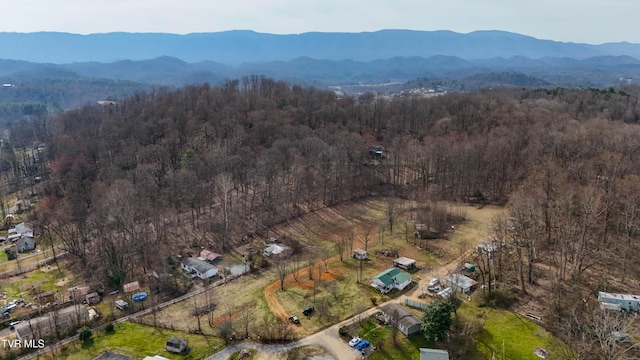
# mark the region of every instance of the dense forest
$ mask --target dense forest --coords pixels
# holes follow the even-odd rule
[[[592,295],[596,289],[640,290],[636,279],[631,276],[640,266],[634,254],[640,221],[640,108],[638,87],[600,89],[499,89],[428,97],[412,97],[389,101],[370,93],[355,97],[338,97],[333,93],[253,75],[215,87],[205,85],[137,93],[116,105],[92,106],[65,112],[46,122],[40,117],[16,124],[10,129],[12,143],[46,142],[49,173],[43,188],[44,198],[37,212],[39,224],[61,240],[65,249],[90,278],[116,288],[135,276],[163,265],[167,256],[194,245],[204,245],[223,252],[273,225],[314,210],[368,196],[392,196],[406,198],[507,204],[510,216],[496,220],[496,236],[507,265],[490,271],[502,279],[513,278],[513,285],[524,297],[541,276],[535,265],[542,262],[554,269],[545,275],[553,283],[554,293],[547,302],[550,328],[575,347],[580,359],[589,359],[594,350],[580,342],[582,331],[570,320],[585,314],[575,309],[573,300]]]

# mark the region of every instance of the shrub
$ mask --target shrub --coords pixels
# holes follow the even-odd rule
[[[111,334],[115,333],[115,328],[113,324],[114,323],[108,323],[105,327],[105,331],[107,334]]]
[[[91,329],[86,326],[80,329],[78,334],[79,336],[79,340],[83,341],[81,342],[86,342],[90,340],[92,337],[92,333]]]

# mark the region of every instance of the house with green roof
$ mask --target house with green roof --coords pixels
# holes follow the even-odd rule
[[[410,275],[403,272],[397,268],[390,268],[380,273],[372,278],[371,286],[377,289],[382,293],[385,294],[389,292],[394,289],[402,290],[408,286],[412,281],[412,279]]]

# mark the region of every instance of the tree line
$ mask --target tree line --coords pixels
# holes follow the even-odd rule
[[[640,147],[638,88],[601,89],[500,89],[426,97],[392,98],[369,93],[353,97],[338,97],[332,92],[289,84],[261,76],[249,76],[213,87],[207,84],[137,93],[115,105],[86,107],[62,113],[44,122],[40,117],[15,125],[22,143],[45,141],[50,172],[38,217],[63,242],[65,249],[87,268],[102,269],[91,276],[116,288],[135,275],[161,265],[167,255],[192,246],[207,246],[222,252],[241,242],[243,237],[261,233],[273,225],[311,211],[366,196],[380,195],[503,204],[509,202],[509,217],[496,222],[496,235],[512,248],[516,261],[505,261],[502,277],[512,276],[523,292],[536,281],[535,262],[543,259],[553,264],[557,282],[582,278],[593,267],[620,264],[619,279],[629,276],[636,262],[630,257],[637,234],[637,186],[640,166],[637,151]],[[373,147],[382,147],[382,154],[369,151]]]

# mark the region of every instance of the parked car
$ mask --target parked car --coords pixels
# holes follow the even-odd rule
[[[315,311],[315,308],[312,306],[308,306],[304,308],[302,312],[305,316],[308,316]]]
[[[367,340],[361,340],[357,345],[357,349],[359,350],[363,350],[370,346],[370,342]]]
[[[6,237],[0,237],[0,242],[5,242],[7,240]]]
[[[11,330],[14,330],[16,325],[20,323],[20,321],[18,320],[16,321],[9,322],[11,323],[9,325]]]
[[[293,324],[300,324],[299,318],[296,316],[290,316],[289,319]]]
[[[439,279],[435,278],[434,278],[430,280],[428,284],[429,287],[433,287],[439,284]]]
[[[358,344],[362,339],[359,337],[357,336],[355,337],[349,341],[349,346],[354,347],[358,345]]]
[[[428,291],[433,292],[438,292],[440,291],[440,287],[437,285],[433,286],[428,286]]]

